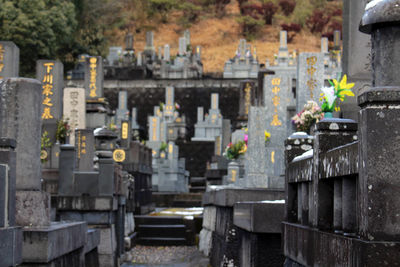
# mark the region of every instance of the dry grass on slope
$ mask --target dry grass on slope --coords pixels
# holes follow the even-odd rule
[[[195,24],[190,27],[192,48],[199,44],[202,48],[202,60],[205,72],[222,72],[226,61],[234,56],[239,43],[239,39],[243,38],[240,33],[241,29],[235,18],[239,12],[236,1],[232,1],[227,7],[227,15],[220,19],[213,17],[201,17],[198,23]],[[249,43],[257,48],[257,56],[260,63],[265,63],[266,59],[273,63],[274,54],[278,53],[279,43],[279,36],[280,26],[264,26],[262,30],[258,33],[259,38]],[[177,54],[178,50],[178,38],[182,35],[184,30],[175,22],[180,14],[177,12],[169,16],[170,22],[166,24],[158,24],[154,33],[154,43],[157,52],[159,46],[164,46],[164,44],[169,44],[171,48],[171,55]],[[289,51],[297,50],[299,52],[307,52],[318,51],[320,48],[320,39],[312,35],[302,32],[295,37],[292,43],[288,44]],[[135,47],[136,51],[142,51],[145,46],[145,34],[143,31],[140,35],[135,35]]]

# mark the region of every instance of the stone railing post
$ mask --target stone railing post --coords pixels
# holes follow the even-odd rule
[[[399,166],[400,154],[400,126],[399,122],[400,114],[400,77],[399,73],[400,61],[399,49],[400,43],[400,0],[384,0],[382,1],[374,1],[368,4],[360,25],[360,31],[371,35],[371,48],[373,75],[373,87],[359,96],[358,103],[361,108],[360,115],[359,177],[358,187],[359,195],[358,215],[360,236],[365,239],[372,241],[384,241],[400,240],[400,197],[400,170]]]
[[[315,129],[314,149],[313,168],[313,176],[312,189],[310,193],[312,199],[310,209],[310,220],[313,226],[323,230],[328,230],[333,227],[334,217],[334,188],[335,187],[329,179],[323,180],[319,179],[320,175],[319,172],[321,163],[320,160],[320,154],[326,152],[331,149],[353,142],[357,140],[357,124],[355,121],[348,119],[339,119],[333,118],[331,119],[325,119],[316,124]],[[340,207],[337,207],[337,212],[340,212]]]
[[[286,173],[286,178],[285,186],[286,192],[285,207],[285,220],[292,222],[301,221],[305,224],[309,223],[303,220],[308,216],[303,216],[306,212],[308,213],[309,202],[307,193],[309,189],[306,182],[302,185],[296,186],[288,183],[289,179],[287,171]],[[297,156],[299,156],[313,148],[313,136],[308,135],[305,133],[298,133],[294,133],[285,140],[285,164],[287,169],[290,162]]]

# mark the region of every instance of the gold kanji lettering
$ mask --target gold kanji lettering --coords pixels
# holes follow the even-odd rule
[[[46,68],[46,73],[49,74],[52,69],[54,65],[54,63],[45,63],[43,64]]]
[[[82,148],[84,149],[81,149],[81,153],[84,154],[86,154],[86,149]]]
[[[277,114],[275,114],[274,116],[273,114],[273,119],[270,125],[275,126],[281,126],[282,124],[282,123],[279,119]]]
[[[310,57],[305,60],[307,61],[307,65],[315,65],[317,61],[317,58],[314,56]]]
[[[53,84],[53,75],[51,74],[45,74],[43,79],[43,83],[46,83]]]
[[[281,79],[279,78],[274,78],[271,80],[271,84],[275,86],[278,85],[280,85]]]
[[[50,119],[55,118],[51,115],[50,111],[51,111],[50,107],[45,107],[43,112],[42,115],[42,119]]]
[[[275,94],[278,94],[279,90],[280,92],[280,87],[275,86],[272,88],[272,92]]]
[[[54,105],[51,103],[51,98],[50,98],[46,96],[42,103],[42,104],[50,107]]]
[[[53,87],[54,86],[50,84],[46,84],[42,87],[43,89],[42,94],[46,96],[46,97],[50,95],[53,95],[53,92],[51,91]]]
[[[3,70],[4,66],[4,64],[0,63],[0,72]]]
[[[91,89],[90,91],[90,95],[89,93],[90,97],[96,97],[97,96],[96,91],[96,89]]]
[[[276,107],[280,104],[280,97],[276,95],[272,98],[273,105]]]
[[[316,70],[316,68],[312,67],[311,67],[307,69],[307,73],[311,76],[314,76],[314,74]]]

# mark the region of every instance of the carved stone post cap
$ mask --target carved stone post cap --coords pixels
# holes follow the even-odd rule
[[[322,120],[316,124],[316,131],[322,131],[326,130],[335,131],[357,131],[358,126],[356,121],[350,119],[332,118],[327,118]]]
[[[400,0],[373,0],[366,5],[365,12],[360,23],[359,30],[364,33],[369,34],[375,29],[388,26],[399,25],[400,27]]]

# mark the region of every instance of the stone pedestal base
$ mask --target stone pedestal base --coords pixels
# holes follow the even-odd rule
[[[16,224],[20,226],[26,226],[30,227],[33,226],[37,227],[42,226],[50,226],[50,196],[48,193],[40,191],[16,191]]]
[[[11,227],[7,228],[0,228],[0,266],[14,266],[20,264],[22,261],[22,232],[20,227]]]
[[[22,266],[35,266],[36,264],[42,266],[84,266],[84,248],[87,240],[87,225],[83,222],[64,223],[58,222],[53,222],[48,227],[34,228],[27,227],[23,229],[22,257],[23,261]]]

